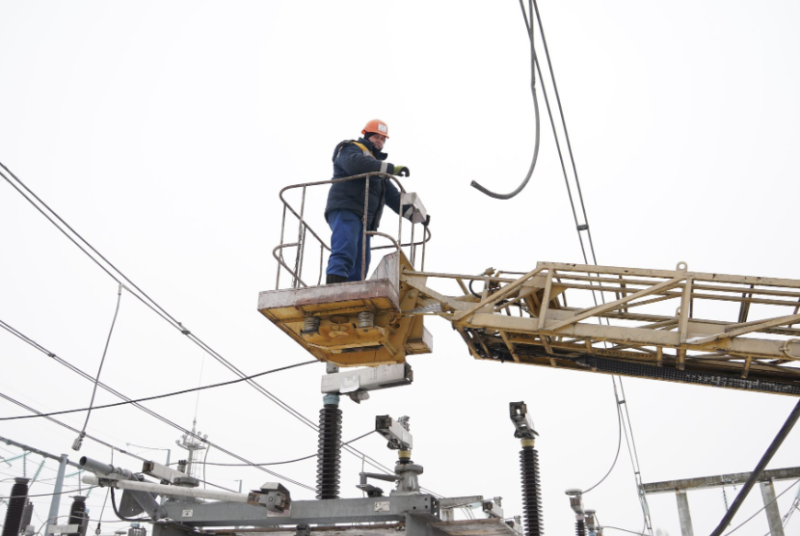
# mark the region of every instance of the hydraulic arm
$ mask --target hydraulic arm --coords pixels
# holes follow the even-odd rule
[[[690,272],[683,263],[673,271],[543,262],[527,273],[487,270],[482,276],[415,271],[403,255],[393,254],[385,257],[369,281],[265,292],[260,297],[258,309],[319,359],[345,366],[403,363],[407,354],[430,352],[433,342],[422,324],[424,316],[438,316],[452,323],[474,358],[691,383],[800,396],[800,327],[800,280]]]
[[[395,182],[402,195],[400,214],[410,209],[421,217],[411,218],[410,241],[403,242],[403,221],[400,216],[396,236],[375,231],[361,231],[390,244],[372,246],[372,251],[388,248],[395,251],[382,259],[370,277],[360,281],[320,286],[327,243],[308,224],[303,209],[308,188],[329,185],[332,181],[292,185],[281,191],[284,210],[280,244],[273,250],[278,263],[276,290],[260,293],[258,310],[320,360],[342,366],[370,366],[375,370],[332,376],[322,390],[363,400],[370,389],[407,384],[413,380],[409,367],[402,367],[407,356],[432,352],[432,337],[424,326],[425,317],[437,316],[451,323],[475,359],[553,367],[800,396],[800,318],[800,280],[690,272],[684,262],[668,270],[540,262],[530,272],[512,272],[489,269],[479,275],[425,272],[425,245],[432,237],[427,223],[419,196],[407,192],[395,177],[372,174]],[[300,209],[293,207],[283,194],[301,192]],[[281,271],[290,274],[290,288],[280,288]],[[297,219],[297,240],[287,224],[286,217]],[[307,261],[319,252],[319,268]],[[283,255],[294,250],[294,260]],[[360,180],[361,175],[339,180]]]

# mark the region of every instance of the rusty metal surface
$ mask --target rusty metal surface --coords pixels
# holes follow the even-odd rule
[[[377,298],[385,298],[390,300],[395,310],[399,312],[399,300],[397,287],[388,279],[380,279],[301,288],[261,292],[258,301],[258,309],[263,313],[272,309],[283,308],[295,308],[300,309],[310,306],[362,300],[368,301]]]
[[[417,290],[399,284],[399,275],[402,269],[410,269],[411,265],[402,253],[395,252],[382,258],[370,280],[321,286],[261,292],[259,296],[258,309],[262,314],[319,360],[334,363],[341,366],[373,366],[387,364],[404,363],[406,355],[430,353],[433,345],[430,333],[424,328],[422,316],[404,315],[401,311],[413,307],[417,297]],[[358,314],[370,312],[374,320],[373,325],[359,325]],[[313,326],[310,330],[304,322],[310,317]]]

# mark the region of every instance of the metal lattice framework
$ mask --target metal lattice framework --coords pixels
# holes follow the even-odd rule
[[[404,271],[400,283],[418,293],[417,307],[404,314],[435,314],[447,318],[463,338],[474,358],[515,362],[771,392],[800,396],[800,330],[793,325],[800,322],[800,280],[690,272],[682,262],[676,270],[657,270],[544,262],[539,262],[534,270],[524,274],[488,270],[483,276],[475,276]],[[448,296],[434,288],[445,280],[455,280],[462,293]],[[481,293],[470,290],[474,282],[484,283]]]

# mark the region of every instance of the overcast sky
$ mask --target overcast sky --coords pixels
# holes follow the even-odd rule
[[[253,373],[308,360],[309,356],[256,311],[257,292],[275,288],[273,249],[280,239],[280,187],[331,178],[331,153],[339,140],[355,138],[367,120],[379,117],[390,125],[389,161],[412,169],[405,188],[419,193],[433,218],[427,270],[475,274],[489,267],[528,272],[537,261],[582,262],[582,258],[549,124],[543,122],[540,161],[528,188],[511,202],[490,200],[468,186],[474,179],[498,191],[510,191],[523,179],[531,158],[534,131],[527,40],[517,2],[276,2],[75,2],[3,0],[0,4],[0,160],[90,242],[176,318],[243,371]],[[800,3],[785,1],[541,1],[541,11],[600,264],[669,269],[684,260],[693,271],[798,278],[797,217],[800,118],[798,64]],[[592,486],[609,469],[617,444],[617,418],[610,376],[474,361],[447,322],[432,317],[425,322],[434,337],[434,354],[411,358],[416,380],[412,386],[380,392],[361,405],[343,402],[345,439],[370,431],[376,414],[410,415],[422,485],[442,495],[503,496],[506,514],[521,514],[518,448],[508,416],[509,401],[525,400],[538,429],[545,525],[549,534],[569,534],[574,520],[564,489]],[[0,318],[91,375],[97,371],[116,302],[118,286],[3,181],[0,185]],[[797,401],[788,397],[630,379],[624,383],[645,482],[752,470]],[[101,380],[132,398],[235,378],[125,291]],[[254,390],[240,384],[146,404],[187,428],[197,412],[198,426],[212,441],[254,462],[280,461],[316,452],[316,434]],[[0,391],[42,411],[86,407],[92,385],[5,332],[0,332]],[[120,448],[129,443],[171,449],[177,460],[179,432],[128,406],[94,412],[87,431]],[[611,477],[584,498],[604,524],[639,531],[643,521],[625,445]],[[75,434],[42,419],[0,423],[0,435],[58,454],[111,460],[110,450],[87,440],[79,455],[70,449]],[[315,422],[322,403],[318,385],[325,366],[314,364],[263,378],[263,386]],[[696,534],[710,533],[725,513],[722,491],[689,492]],[[225,487],[252,489],[273,477],[251,468],[208,467],[207,479]],[[680,535],[673,494],[649,497],[654,527]],[[800,466],[800,431],[794,430],[769,467]],[[360,459],[343,456],[342,495],[355,498]],[[314,459],[281,467],[280,472],[313,487],[316,469]],[[375,434],[356,446],[390,466],[395,456]],[[313,226],[324,233],[324,189],[308,194]],[[743,521],[763,505],[756,489],[733,522]],[[769,529],[761,514],[736,534],[761,536]],[[96,489],[89,498],[92,518],[99,517],[104,495]],[[0,400],[0,416],[25,414],[19,407]],[[136,470],[141,462],[116,453],[114,463]],[[61,419],[79,429],[85,416],[76,413]],[[295,499],[310,499],[314,493],[290,485]],[[0,463],[0,480],[22,472]],[[208,461],[236,461],[212,448]],[[797,488],[778,500],[785,514]],[[800,531],[800,514],[787,527],[787,535]],[[48,499],[40,499],[36,514],[44,520]],[[163,461],[164,452],[130,449]],[[53,478],[55,463],[49,461],[41,477]],[[98,404],[118,400],[100,390]],[[46,494],[51,485],[42,482],[33,491]],[[2,457],[19,451],[3,446]]]

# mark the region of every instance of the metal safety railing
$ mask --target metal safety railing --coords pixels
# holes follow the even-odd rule
[[[416,271],[417,250],[421,245],[421,256],[419,270],[424,270],[426,244],[432,238],[428,225],[423,225],[423,238],[415,243],[415,229],[417,224],[411,222],[411,238],[409,243],[402,243],[403,221],[404,208],[411,205],[403,202],[407,193],[398,179],[391,175],[379,172],[372,172],[339,179],[296,184],[284,187],[279,194],[283,206],[280,239],[280,244],[273,249],[273,257],[277,260],[276,290],[280,289],[281,272],[286,271],[291,278],[291,288],[310,287],[303,279],[307,250],[310,244],[319,246],[319,272],[316,285],[321,285],[324,267],[325,252],[331,253],[331,248],[327,241],[317,232],[309,226],[305,213],[308,188],[356,180],[364,180],[364,205],[362,221],[361,281],[366,279],[366,258],[367,236],[377,236],[388,239],[391,244],[370,247],[371,251],[391,248],[398,252],[402,252],[403,248],[408,248],[407,258]],[[397,237],[378,231],[369,231],[367,225],[370,182],[371,177],[394,182],[400,192]],[[286,242],[287,228],[287,216],[294,217],[297,221],[297,240],[293,242]],[[299,211],[293,207],[284,195],[288,190],[302,189]],[[284,250],[293,249],[295,257],[287,259]],[[398,261],[398,282],[401,265]]]

